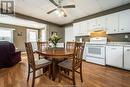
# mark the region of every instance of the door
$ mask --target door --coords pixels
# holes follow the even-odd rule
[[[106,64],[111,66],[120,67],[118,68],[123,68],[123,46],[106,46]]]
[[[105,30],[106,26],[106,16],[101,16],[103,17],[98,17],[97,20],[97,28],[104,30]]]
[[[88,21],[82,21],[80,27],[81,25],[81,30],[80,33],[81,31],[81,36],[85,36],[88,35]]]
[[[73,26],[67,26],[69,27],[65,27],[65,42],[70,41],[75,41],[74,30],[73,31]]]
[[[104,46],[96,45],[87,45],[86,48],[86,56],[90,57],[88,56],[92,57],[101,58],[105,58],[105,47]]]
[[[119,32],[122,33],[126,33],[130,32],[130,8],[129,10],[121,11],[119,15]]]
[[[106,18],[106,28],[107,34],[112,34],[120,32],[119,31],[119,26],[118,28],[119,24],[118,21],[120,20],[118,19],[119,13],[115,13],[113,14],[107,15]]]
[[[27,42],[31,42],[32,44],[33,50],[36,50],[37,48],[38,35],[38,30],[31,29],[27,29]]]
[[[97,27],[97,22],[95,17],[94,19],[92,19],[88,20],[88,23],[89,33],[95,31]]]
[[[124,47],[124,67],[125,69],[130,70],[130,47]]]

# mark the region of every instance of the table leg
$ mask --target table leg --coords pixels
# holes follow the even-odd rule
[[[55,78],[55,65],[56,61],[55,58],[52,58],[52,65],[53,63],[52,68],[53,69],[52,72],[53,70],[52,75],[52,79],[54,82]]]

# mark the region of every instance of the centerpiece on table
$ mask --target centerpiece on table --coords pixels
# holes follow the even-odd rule
[[[49,41],[51,41],[53,45],[53,47],[55,47],[56,48],[58,41],[62,38],[60,37],[55,33],[53,34],[52,35],[49,39]]]

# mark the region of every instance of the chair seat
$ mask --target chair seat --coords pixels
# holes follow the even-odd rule
[[[69,60],[66,60],[62,62],[59,63],[58,66],[66,69],[72,70],[72,65],[73,61],[68,59]]]
[[[40,59],[35,61],[36,69],[38,69],[46,66],[52,63],[52,62],[46,59]]]

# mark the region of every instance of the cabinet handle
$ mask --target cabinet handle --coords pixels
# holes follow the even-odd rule
[[[120,29],[123,30],[125,29]]]
[[[127,51],[130,51],[130,49],[127,49]]]

